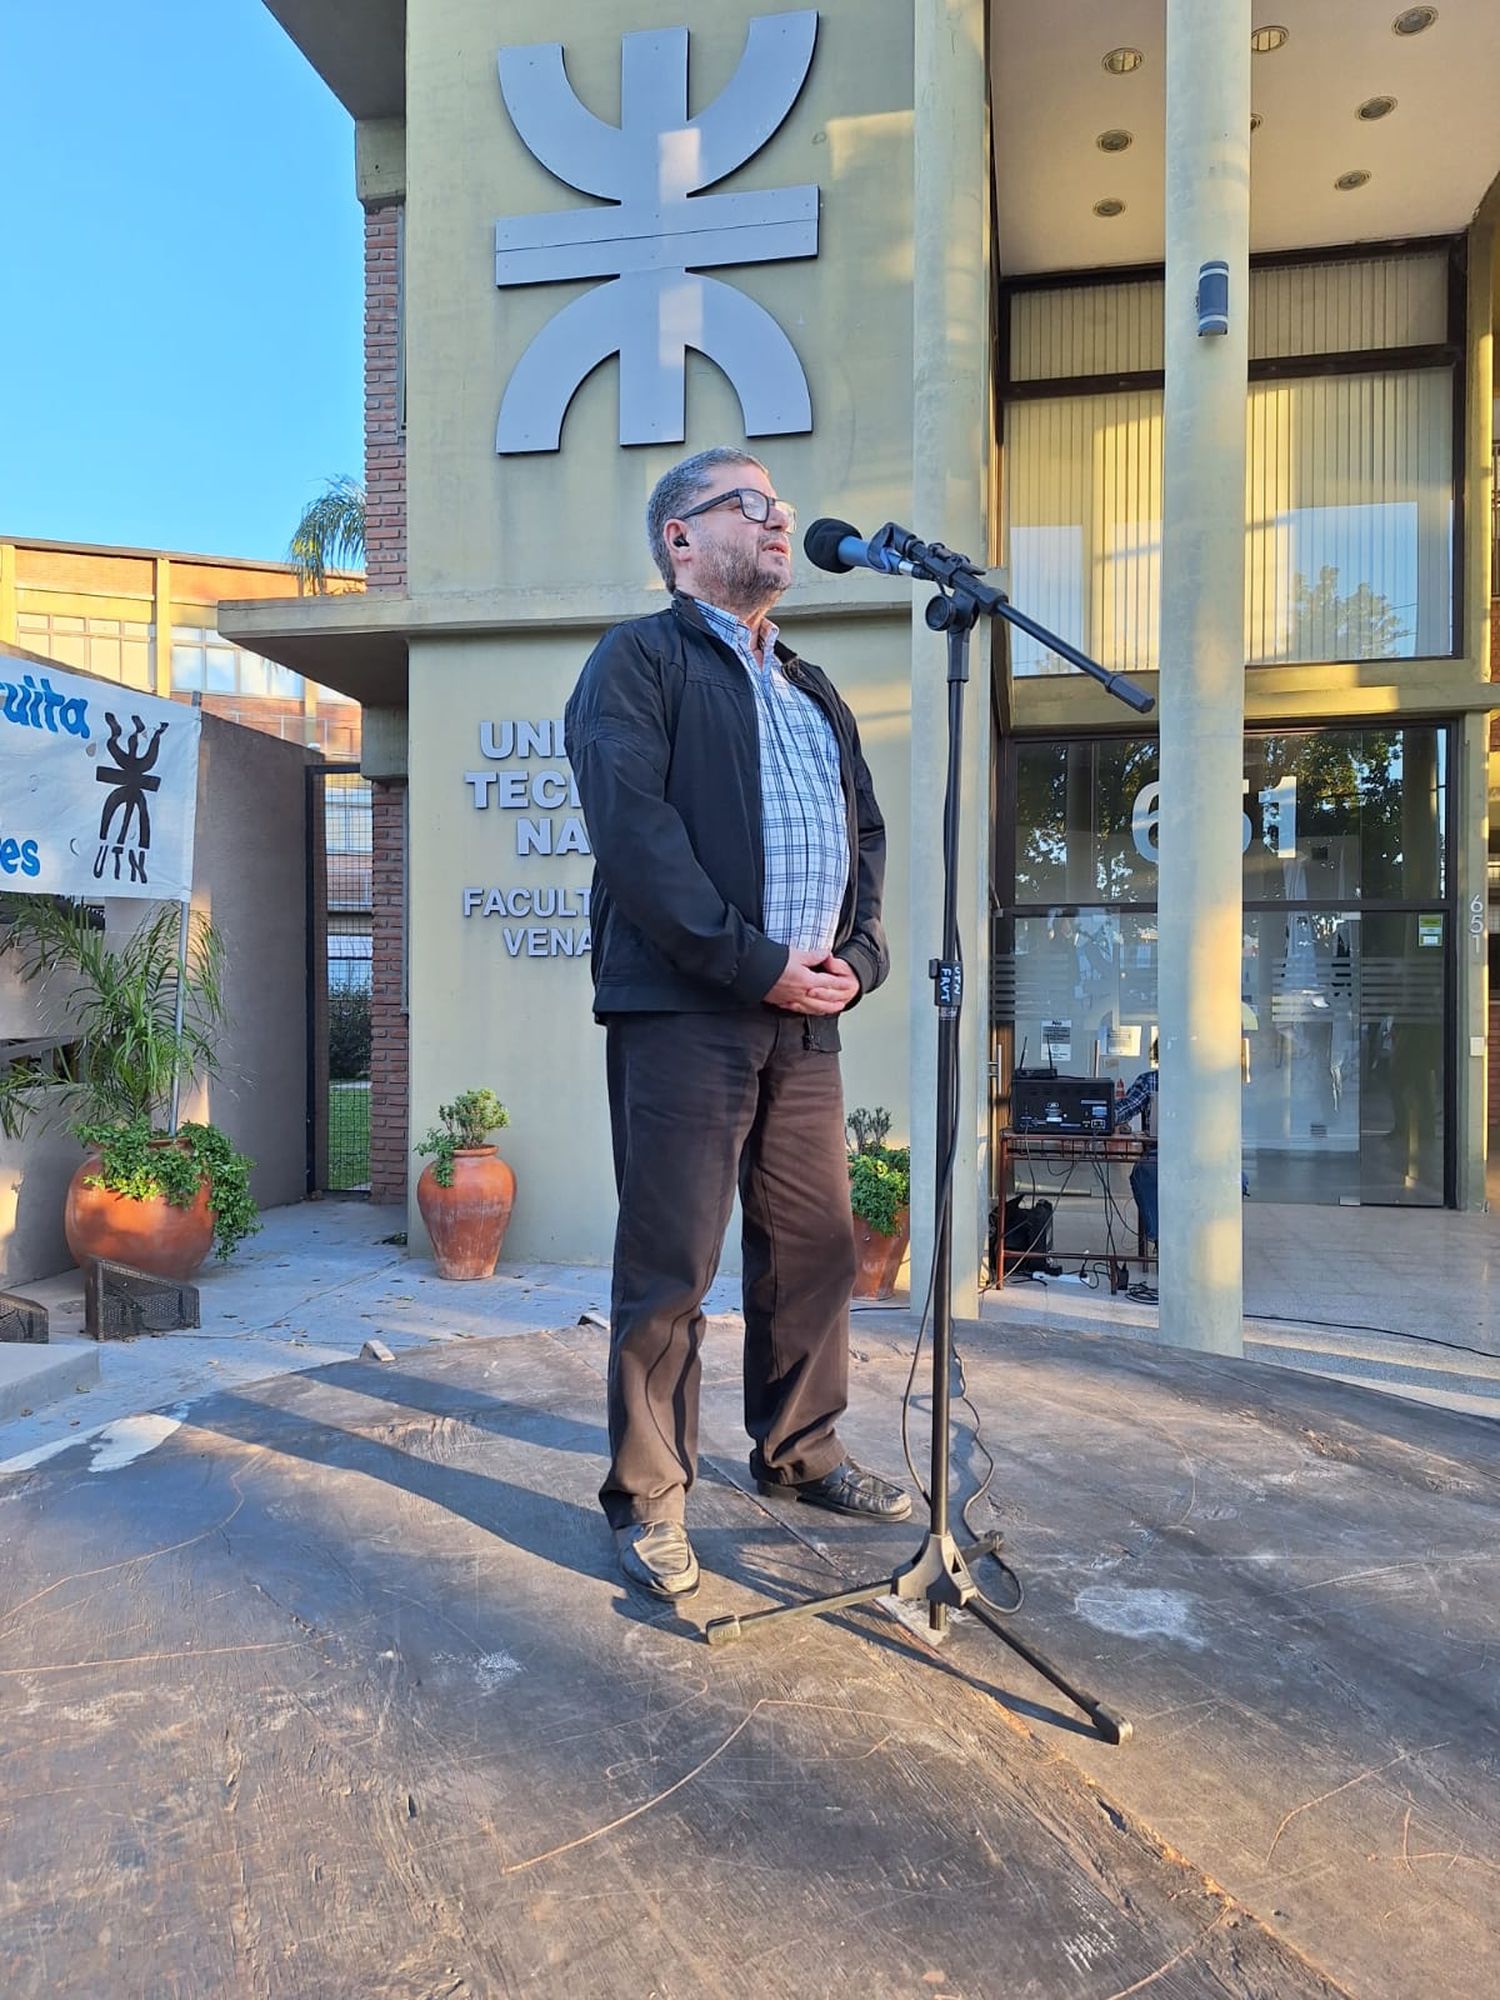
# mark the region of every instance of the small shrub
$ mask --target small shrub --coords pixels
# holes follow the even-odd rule
[[[328,1000],[328,1058],[330,1079],[337,1081],[363,1080],[369,1077],[372,1040],[370,991],[359,988],[344,988],[331,991]]]
[[[152,1129],[149,1119],[85,1122],[73,1128],[80,1142],[99,1151],[99,1167],[85,1183],[139,1201],[163,1198],[176,1207],[189,1208],[206,1182],[214,1218],[214,1240],[217,1257],[227,1259],[241,1242],[261,1228],[257,1207],[249,1190],[249,1175],[254,1163],[234,1149],[228,1138],[214,1127],[189,1121],[180,1126],[175,1143]]]
[[[453,1183],[453,1163],[456,1152],[485,1146],[492,1132],[510,1124],[508,1110],[491,1090],[486,1088],[461,1092],[452,1103],[439,1106],[440,1126],[429,1129],[417,1146],[419,1157],[435,1156],[434,1178],[439,1186],[450,1187]]]
[[[850,1110],[845,1127],[850,1138],[849,1169],[852,1212],[876,1231],[887,1236],[898,1234],[901,1212],[910,1206],[910,1147],[892,1147],[883,1143],[892,1123],[889,1113],[879,1106],[873,1111],[861,1109]]]
[[[891,1116],[882,1106],[871,1110],[856,1108],[848,1112],[846,1120],[846,1132],[851,1142],[850,1151],[857,1154],[878,1153],[883,1149],[885,1139],[891,1128]]]

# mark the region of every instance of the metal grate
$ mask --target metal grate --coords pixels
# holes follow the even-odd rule
[[[191,1284],[150,1274],[100,1258],[85,1263],[85,1333],[97,1341],[200,1327],[198,1289]]]
[[[0,1291],[0,1342],[31,1344],[47,1344],[50,1340],[48,1309],[36,1301],[16,1294]]]
[[[322,793],[321,942],[311,970],[321,987],[314,1013],[323,1044],[313,1069],[324,1100],[315,1107],[315,1124],[325,1143],[316,1148],[315,1178],[322,1192],[366,1192],[370,1184],[370,1059],[372,983],[372,786],[354,770],[327,770],[317,774]]]

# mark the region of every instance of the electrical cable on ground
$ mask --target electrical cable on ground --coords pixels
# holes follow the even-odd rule
[[[1336,1322],[1299,1316],[1293,1319],[1274,1314],[1245,1312],[1244,1319],[1293,1327],[1310,1327],[1343,1332],[1361,1332],[1431,1345],[1455,1352],[1495,1358],[1490,1350],[1402,1329],[1387,1328],[1359,1322]]]

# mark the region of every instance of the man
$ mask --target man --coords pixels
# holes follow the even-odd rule
[[[1151,1067],[1139,1074],[1115,1105],[1115,1125],[1118,1130],[1139,1114],[1146,1150],[1130,1170],[1130,1186],[1139,1211],[1142,1234],[1154,1252],[1159,1236],[1159,1196],[1157,1111],[1159,1087],[1158,1042],[1153,1038],[1150,1054]]]
[[[1154,1036],[1150,1048],[1150,1068],[1140,1073],[1115,1104],[1115,1123],[1117,1130],[1139,1114],[1147,1149],[1130,1170],[1130,1186],[1139,1211],[1142,1234],[1154,1253],[1159,1241],[1159,1043]],[[1249,1069],[1248,1041],[1242,1033],[1242,1080],[1248,1081]],[[1248,1177],[1241,1171],[1241,1197],[1249,1197]]]
[[[885,834],[852,716],[824,674],[782,645],[769,613],[790,582],[793,517],[758,460],[726,446],[689,457],[659,480],[646,511],[650,551],[673,597],[666,611],[613,628],[592,653],[566,709],[566,740],[597,862],[591,909],[596,1015],[607,1030],[607,1073],[619,1211],[614,1257],[608,1398],[611,1463],[600,1496],[627,1580],[661,1598],[684,1599],[700,1577],[683,1522],[696,1463],[703,1297],[714,1276],[736,1188],[743,1208],[744,1394],[751,1470],[762,1492],[869,1519],[900,1520],[911,1512],[907,1494],[849,1461],[836,1429],[847,1400],[848,1303],[854,1272],[837,1017],[885,977],[889,962],[881,921]]]

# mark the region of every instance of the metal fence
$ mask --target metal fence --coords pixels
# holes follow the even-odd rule
[[[310,770],[309,933],[309,1189],[315,1192],[367,1192],[370,1184],[370,1125],[372,788],[353,766],[323,766]]]

